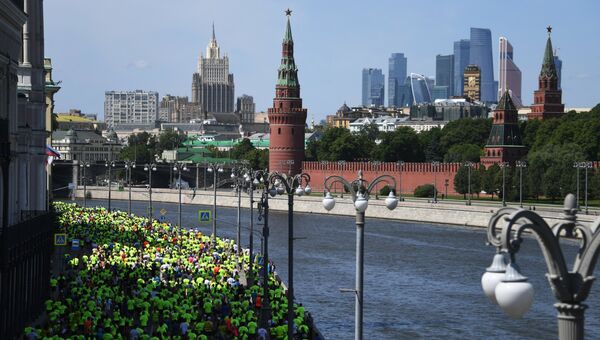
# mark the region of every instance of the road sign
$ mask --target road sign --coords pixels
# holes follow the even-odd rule
[[[54,245],[57,246],[66,246],[67,242],[67,237],[65,233],[58,233],[54,234]]]
[[[162,216],[166,215],[167,211],[168,210],[166,210],[163,208],[159,211]]]
[[[200,223],[212,222],[211,221],[212,219],[212,215],[210,210],[199,210],[198,213],[198,219]]]
[[[72,243],[71,249],[74,250],[79,250],[80,246],[80,240],[78,239],[74,239],[73,238]]]
[[[75,184],[73,182],[69,182],[71,183],[68,183],[68,188],[69,190],[73,190],[75,188]]]
[[[163,215],[161,216],[160,217],[160,221],[165,221],[165,219],[166,219],[164,215]]]

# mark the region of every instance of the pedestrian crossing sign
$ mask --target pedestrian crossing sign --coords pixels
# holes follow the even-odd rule
[[[66,246],[67,242],[67,237],[65,233],[58,233],[54,234],[54,245],[57,246]]]
[[[166,221],[164,220],[166,219],[164,215],[162,215],[161,217],[160,215],[160,220],[162,221]]]
[[[198,213],[198,219],[200,223],[211,222],[212,219],[211,212],[210,210],[199,210]]]

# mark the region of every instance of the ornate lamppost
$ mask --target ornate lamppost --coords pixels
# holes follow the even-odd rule
[[[178,173],[178,197],[178,223],[179,227],[182,227],[182,181],[181,177],[182,171],[188,171],[187,165],[184,163],[179,163],[175,162],[172,169]]]
[[[131,200],[132,200],[131,196],[132,190],[131,192],[132,186],[132,172],[136,167],[136,163],[137,162],[133,161],[126,160],[124,165],[126,172],[126,176],[128,183],[128,213],[131,214]]]
[[[152,225],[153,214],[152,199],[152,171],[157,171],[157,166],[154,162],[150,164],[146,164],[144,167],[144,171],[147,171],[148,173],[149,184],[148,185],[149,200],[148,207],[148,215],[149,225]]]
[[[579,340],[584,338],[584,313],[587,306],[583,303],[589,294],[594,279],[593,271],[600,253],[600,218],[590,225],[577,222],[577,204],[575,195],[570,194],[565,198],[563,218],[557,223],[551,226],[539,215],[533,211],[513,208],[502,208],[493,215],[488,224],[487,235],[489,243],[497,248],[492,265],[488,267],[481,280],[483,290],[490,300],[500,306],[506,314],[514,318],[519,318],[527,312],[533,300],[533,287],[521,273],[515,261],[523,239],[523,233],[529,231],[535,234],[545,259],[548,270],[547,276],[553,292],[558,302],[554,305],[558,311],[558,338],[562,340]],[[580,248],[570,271],[567,265],[566,260],[559,243],[561,237],[580,238]]]
[[[471,180],[471,172],[472,168],[475,163],[474,163],[470,161],[466,161],[468,162],[464,162],[464,167],[465,165],[468,169],[468,199],[466,205],[470,205],[469,206],[473,203],[471,201],[472,199]]]
[[[335,204],[335,200],[330,192],[333,184],[337,183],[341,183],[343,187],[348,189],[351,193],[356,211],[356,270],[355,289],[351,291],[355,293],[355,340],[362,340],[363,332],[362,328],[363,312],[363,277],[364,255],[364,236],[365,212],[368,207],[369,196],[375,185],[381,182],[385,182],[393,187],[385,201],[386,207],[391,210],[395,209],[398,203],[398,199],[395,195],[396,187],[396,182],[393,176],[387,175],[382,175],[374,179],[370,183],[363,179],[362,170],[358,171],[358,178],[351,182],[338,175],[328,176],[325,180],[324,184],[325,190],[325,197],[323,200],[323,206],[328,211],[334,208]]]
[[[278,194],[287,194],[288,198],[288,292],[288,339],[293,339],[294,329],[294,302],[293,267],[293,243],[294,239],[293,216],[293,209],[294,195],[301,196],[305,194],[310,194],[312,190],[310,186],[310,176],[305,173],[298,174],[293,176],[272,172],[269,177],[270,184],[274,185]]]
[[[82,174],[82,178],[84,189],[84,208],[87,207],[87,185],[86,168],[89,168],[90,166],[90,162],[86,161],[79,164],[83,172]]]
[[[115,161],[109,161],[107,160],[104,166],[108,168],[108,210],[110,213],[111,209],[111,201],[112,183],[111,168],[114,168],[116,164]]]
[[[523,206],[523,202],[522,204],[523,198],[523,169],[527,167],[527,162],[523,161],[516,161],[516,166],[519,170],[519,194],[520,208],[524,207]]]
[[[509,163],[507,162],[501,162],[497,164],[501,167],[502,171],[502,204],[505,208],[506,204],[506,168],[509,167]]]
[[[440,164],[440,162],[438,161],[433,161],[431,164],[432,168],[434,172],[433,194],[433,203],[438,203],[437,196],[437,174]]]
[[[207,171],[213,174],[213,200],[212,233],[212,238],[215,243],[216,241],[216,205],[217,191],[218,173],[222,173],[224,170],[222,164],[210,163],[207,166]]]
[[[269,207],[268,202],[270,196],[274,197],[277,193],[277,189],[273,186],[269,189],[269,174],[265,172],[255,179],[264,184],[264,187],[258,207],[258,219],[259,221],[263,220],[263,228],[262,232],[263,236],[263,266],[262,270],[263,288],[261,315],[261,328],[269,329],[269,321],[271,318],[271,312],[269,292],[269,272],[268,239],[269,235],[268,216]]]

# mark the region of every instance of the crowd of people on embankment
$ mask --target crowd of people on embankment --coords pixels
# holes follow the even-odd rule
[[[38,325],[25,328],[24,337],[30,339],[54,338],[99,339],[287,339],[287,299],[283,285],[269,272],[269,284],[271,315],[268,326],[260,327],[260,316],[262,307],[262,280],[247,284],[240,283],[240,270],[251,273],[253,277],[259,278],[258,264],[250,262],[247,254],[235,251],[237,247],[232,240],[218,238],[214,239],[194,229],[187,229],[155,221],[121,212],[109,212],[103,208],[82,208],[72,204],[54,203],[57,214],[58,232],[66,233],[68,240],[77,239],[83,243],[82,251],[65,255],[66,269],[60,273],[53,273],[51,281],[51,298],[45,302],[46,315]],[[313,339],[308,312],[301,305],[295,305],[295,337],[299,339]]]

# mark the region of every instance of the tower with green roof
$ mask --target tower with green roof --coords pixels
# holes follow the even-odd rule
[[[286,10],[287,23],[282,44],[282,57],[278,72],[275,97],[273,103],[273,107],[268,109],[268,115],[270,126],[269,170],[293,175],[300,172],[304,158],[304,138],[307,110],[302,107],[302,100],[300,96],[300,87],[298,79],[298,70],[295,63],[293,50],[294,46],[290,22],[291,10]]]
[[[558,75],[555,63],[551,39],[551,35],[552,27],[547,27],[548,36],[541,71],[538,79],[539,87],[534,93],[534,103],[531,107],[531,111],[528,115],[528,119],[544,119],[561,117],[564,113],[564,105],[562,102],[562,91],[559,87],[558,82]]]

